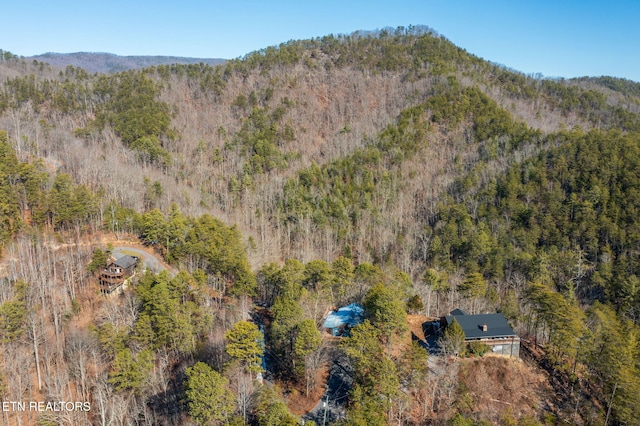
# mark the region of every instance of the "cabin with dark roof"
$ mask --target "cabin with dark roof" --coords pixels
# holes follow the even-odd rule
[[[502,313],[470,315],[460,309],[456,309],[446,316],[441,321],[445,328],[452,323],[454,319],[458,322],[465,334],[465,343],[470,343],[475,341],[483,343],[491,348],[492,353],[505,356],[519,358],[520,338],[508,324],[506,319]]]
[[[103,295],[108,295],[121,292],[123,288],[134,273],[138,259],[135,257],[125,255],[112,262],[104,269],[102,271],[99,278],[99,284],[100,290]]]

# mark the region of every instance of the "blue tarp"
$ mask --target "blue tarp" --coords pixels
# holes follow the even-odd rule
[[[324,321],[323,328],[334,329],[346,326],[352,327],[361,323],[364,317],[364,308],[358,304],[352,303],[328,314]]]

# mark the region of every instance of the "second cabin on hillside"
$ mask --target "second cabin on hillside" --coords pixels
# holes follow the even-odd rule
[[[128,281],[134,274],[135,268],[139,259],[137,257],[125,255],[115,260],[102,270],[99,277],[99,285],[102,295],[120,294]]]
[[[443,330],[455,320],[461,327],[465,335],[464,345],[476,343],[482,343],[490,348],[490,353],[515,358],[519,358],[520,343],[520,338],[509,325],[504,315],[500,313],[471,315],[460,309],[455,309],[448,315],[440,319],[440,324]]]

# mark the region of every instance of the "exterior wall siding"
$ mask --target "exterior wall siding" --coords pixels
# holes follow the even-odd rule
[[[465,342],[479,341],[491,347],[492,353],[499,355],[510,357],[519,358],[520,350],[520,337],[512,337],[514,338],[494,339],[490,339],[468,340]]]
[[[101,293],[105,295],[116,294],[120,293],[130,277],[134,272],[135,265],[132,265],[126,268],[123,268],[112,263],[103,270],[98,280]]]

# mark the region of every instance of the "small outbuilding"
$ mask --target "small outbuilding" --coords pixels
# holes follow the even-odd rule
[[[470,315],[460,309],[456,309],[448,315],[444,317],[441,321],[445,327],[451,324],[455,318],[465,333],[465,343],[480,342],[490,347],[492,353],[505,356],[519,358],[520,338],[509,325],[503,314],[499,313]]]
[[[349,329],[361,323],[364,319],[364,308],[360,305],[356,303],[351,304],[330,312],[325,318],[323,326],[328,332],[334,336],[341,336],[348,333]]]

